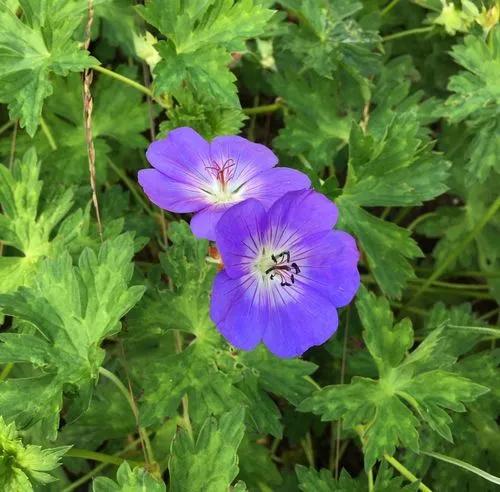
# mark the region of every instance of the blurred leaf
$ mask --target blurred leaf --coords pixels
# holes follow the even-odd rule
[[[45,485],[57,480],[50,472],[60,466],[60,459],[70,447],[45,448],[32,444],[25,445],[17,433],[14,423],[7,425],[0,415],[0,482],[4,492],[25,492],[33,491],[36,484]]]
[[[137,466],[132,470],[126,461],[119,466],[117,473],[117,482],[105,477],[98,477],[93,480],[92,488],[92,492],[137,492],[141,491],[154,492],[165,492],[166,488],[164,483],[156,479],[143,468]]]

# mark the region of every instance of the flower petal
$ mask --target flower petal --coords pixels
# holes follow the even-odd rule
[[[317,294],[316,290],[310,290],[305,287],[298,287],[295,283],[294,287],[282,287],[276,283],[270,291],[271,298],[269,318],[266,327],[263,338],[264,343],[272,353],[280,357],[292,357],[301,355],[312,346],[319,345],[327,341],[337,329],[338,323],[338,317],[336,309],[331,302],[324,297]]]
[[[300,268],[300,273],[296,277],[296,281],[299,285],[304,284],[322,296],[326,297],[335,307],[341,307],[350,303],[360,286],[360,276],[356,266],[359,259],[359,253],[354,238],[345,232],[341,231],[328,231],[319,233],[302,238],[291,248],[293,261],[297,263]]]
[[[265,231],[267,221],[265,208],[260,202],[254,199],[249,199],[231,207],[222,217],[219,221],[216,227],[216,240],[224,265],[225,269],[229,277],[236,277],[244,275],[250,272],[251,267],[259,255],[262,244],[262,237]]]
[[[195,212],[207,206],[207,201],[202,191],[194,185],[180,182],[172,179],[154,169],[143,169],[138,172],[138,180],[144,192],[152,202],[161,208],[173,212],[180,213]]]
[[[241,187],[240,194],[242,198],[256,198],[268,209],[276,200],[280,198],[286,193],[290,191],[303,190],[310,188],[311,182],[308,176],[297,170],[284,167],[277,167],[262,172],[256,175]]]
[[[188,127],[182,127],[170,131],[167,138],[151,143],[146,153],[146,156],[151,165],[163,174],[175,180],[185,183],[193,184],[199,187],[206,188],[210,186],[212,181],[210,174],[205,168],[211,165],[209,143],[205,140],[195,131]]]
[[[323,195],[312,190],[303,190],[301,191],[292,191],[287,193],[273,204],[269,211],[269,240],[276,249],[283,249],[291,240],[300,236],[305,236],[319,232],[331,230],[337,221],[338,215],[338,210],[334,203]]]
[[[210,205],[197,213],[193,216],[190,222],[190,226],[193,233],[196,237],[211,240],[215,240],[216,238],[215,228],[220,219],[223,215],[231,206],[231,204],[218,204],[214,205]]]
[[[236,279],[231,278],[223,271],[218,273],[215,279],[212,292],[210,314],[219,332],[234,346],[243,350],[251,350],[258,344],[262,337],[263,330],[267,323],[267,315],[268,309],[262,305],[266,300],[258,286],[256,277],[250,275]]]
[[[234,190],[257,174],[273,167],[278,163],[278,158],[271,150],[263,145],[252,142],[244,138],[237,136],[221,136],[214,139],[210,145],[210,156],[211,160],[222,165],[230,159],[234,161],[236,165],[233,176],[231,180],[231,188]]]

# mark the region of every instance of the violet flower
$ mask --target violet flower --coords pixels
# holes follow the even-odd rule
[[[275,202],[268,211],[258,200],[250,199],[234,206],[223,215],[216,228],[216,240],[225,268],[216,275],[211,302],[211,317],[221,334],[235,347],[246,350],[253,349],[261,340],[276,356],[289,357],[301,355],[310,347],[324,343],[336,331],[338,323],[337,308],[349,304],[361,284],[357,266],[359,254],[353,237],[342,231],[332,230],[338,215],[336,206],[324,196],[311,190],[289,192]]]
[[[154,169],[145,169],[138,172],[139,182],[149,199],[161,208],[173,212],[181,213],[196,212],[191,221],[191,229],[197,237],[215,240],[215,226],[222,214],[235,204],[249,198],[258,199],[267,209],[287,191],[310,188],[310,179],[299,171],[283,167],[275,168],[278,160],[274,153],[265,146],[251,142],[239,136],[218,136],[209,143],[191,128],[183,127],[171,131],[166,139],[154,142],[149,146],[146,157]]]

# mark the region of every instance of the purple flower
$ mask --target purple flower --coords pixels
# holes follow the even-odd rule
[[[262,145],[251,142],[239,136],[219,136],[209,143],[191,128],[183,127],[171,131],[166,139],[156,141],[149,146],[146,157],[154,169],[145,169],[138,172],[139,183],[152,202],[166,210],[179,213],[197,212],[191,220],[191,229],[197,237],[215,240],[215,226],[222,214],[235,204],[249,198],[257,198],[267,209],[287,191],[306,189],[310,187],[310,179],[299,171],[283,167],[275,168],[278,160],[271,150]]]
[[[338,214],[336,206],[324,196],[311,190],[289,192],[275,202],[268,211],[258,200],[250,199],[234,206],[223,215],[216,227],[216,240],[225,268],[217,274],[214,284],[211,303],[211,316],[219,331],[235,347],[246,350],[252,349],[261,341],[276,355],[282,357],[299,356],[312,346],[324,343],[336,331],[338,323],[337,308],[349,304],[358,289],[361,280],[356,267],[359,255],[354,239],[346,232],[333,230]]]

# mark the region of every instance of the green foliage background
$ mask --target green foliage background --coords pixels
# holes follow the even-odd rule
[[[491,491],[500,484],[499,387],[500,213],[500,35],[498,2],[421,0],[145,0],[0,0],[0,387],[0,489],[7,492],[42,491],[260,492],[397,491]],[[136,183],[136,171],[147,166],[144,155],[149,142],[180,126],[191,126],[207,138],[236,133],[274,148],[282,164],[308,173],[316,188],[338,204],[342,228],[355,235],[361,252],[362,287],[352,305],[342,309],[338,333],[328,342],[297,359],[279,360],[262,347],[243,353],[227,345],[208,318],[208,301],[215,268],[209,243],[193,238],[185,218],[165,213],[151,205]],[[92,68],[92,126],[102,237],[93,207],[83,113],[82,71]]]

